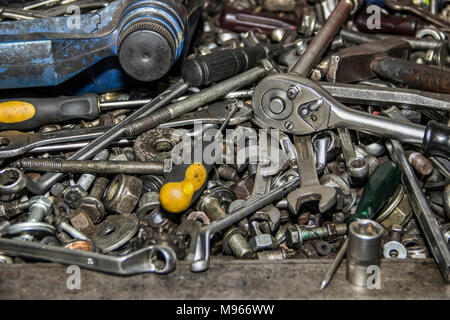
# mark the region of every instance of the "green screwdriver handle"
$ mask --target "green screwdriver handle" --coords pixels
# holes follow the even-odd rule
[[[365,186],[359,203],[355,213],[349,218],[348,223],[349,224],[354,221],[360,219],[374,219],[375,217],[384,206],[395,191],[400,182],[401,176],[401,171],[395,162],[387,161],[378,166],[374,173],[368,180]]]

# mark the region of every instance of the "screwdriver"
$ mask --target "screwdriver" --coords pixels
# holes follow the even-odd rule
[[[364,187],[363,193],[355,213],[348,219],[347,224],[360,219],[373,219],[384,206],[395,191],[400,182],[401,176],[401,172],[396,163],[388,161],[379,165]],[[348,240],[347,238],[334,259],[321,284],[320,291],[324,290],[328,285],[344,257],[348,246]]]
[[[96,94],[91,93],[74,97],[64,96],[53,98],[27,98],[12,100],[0,100],[0,131],[7,130],[30,130],[48,123],[58,123],[74,119],[92,120],[97,118],[102,110],[136,107],[148,103],[148,100],[101,102]],[[261,59],[274,57],[293,44],[282,45],[277,43],[276,45],[260,45],[252,47],[223,50],[216,51],[210,54],[186,61],[182,68],[182,76],[185,83],[192,88],[207,85],[225,79],[254,67]]]

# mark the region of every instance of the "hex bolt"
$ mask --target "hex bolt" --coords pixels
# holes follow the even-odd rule
[[[223,165],[218,166],[217,171],[219,175],[220,178],[225,179],[231,181],[235,181],[235,182],[239,180],[239,178],[237,174],[237,170],[234,168],[225,164],[221,164]]]
[[[343,224],[329,224],[325,226],[310,229],[306,229],[298,224],[294,224],[289,226],[286,232],[286,242],[289,247],[298,247],[303,244],[304,241],[315,239],[321,239],[332,238],[338,236],[343,235],[347,233],[347,226],[344,222]]]
[[[275,242],[273,238],[270,234],[266,233],[264,233],[260,230],[263,229],[263,228],[260,223],[256,221],[252,221],[250,224],[250,233],[252,234],[252,238],[249,240],[249,244],[253,251],[254,252],[260,251],[268,249],[273,249],[275,246]]]
[[[239,258],[243,258],[247,259],[252,257],[253,253],[247,241],[243,235],[238,228],[234,226],[229,226],[231,227],[226,228],[224,232],[224,250],[228,251],[227,248],[229,248],[235,256]],[[227,215],[225,211],[221,206],[219,200],[213,192],[208,190],[204,194],[200,200],[198,205],[198,209],[203,212],[209,217],[212,222],[219,220],[226,217]]]
[[[29,201],[29,216],[26,223],[38,223],[43,221],[44,217],[48,216],[51,212],[52,200],[47,197],[41,196],[33,196]],[[12,238],[16,240],[32,241],[34,238],[34,236],[28,233],[24,233],[18,237]],[[21,225],[21,223],[12,225],[8,228],[13,228]]]
[[[140,198],[142,191],[142,180],[134,176],[122,174],[118,174],[111,182],[105,191],[103,198],[104,205],[106,209],[112,212],[122,214],[131,214],[136,206]]]
[[[407,152],[407,154],[408,160],[412,167],[421,175],[426,176],[431,174],[434,168],[434,167],[430,160],[425,157],[425,156],[418,152]]]
[[[30,204],[30,201],[22,201],[16,200],[11,202],[1,203],[0,206],[0,217],[2,217],[11,218],[29,208]]]
[[[94,182],[92,186],[90,191],[89,196],[82,198],[79,204],[79,207],[69,215],[69,219],[76,230],[81,231],[81,233],[88,235],[92,234],[94,231],[94,227],[93,225],[101,220],[105,214],[105,209],[102,200],[103,195],[109,183],[109,179],[102,177],[98,177]]]
[[[88,173],[84,173],[79,179],[75,185],[67,187],[62,193],[63,198],[66,203],[73,208],[77,207],[81,199],[87,195],[87,191],[95,180],[95,175]],[[109,156],[109,151],[105,149],[96,155],[93,159],[95,161],[106,160]],[[50,162],[55,162],[49,164],[57,166],[58,161],[54,160],[47,160]],[[43,165],[43,163],[38,163],[42,160],[38,159],[32,159],[38,161],[37,165]],[[61,164],[67,163],[61,160]]]

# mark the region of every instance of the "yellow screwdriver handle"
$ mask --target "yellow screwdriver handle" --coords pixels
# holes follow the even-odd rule
[[[194,163],[187,168],[184,179],[179,182],[170,182],[165,184],[160,191],[160,205],[167,211],[173,213],[179,213],[184,211],[189,208],[193,196],[196,190],[200,189],[205,182],[207,175],[207,170],[201,163]]]

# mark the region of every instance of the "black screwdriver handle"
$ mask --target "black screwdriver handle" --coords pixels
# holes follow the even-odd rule
[[[220,81],[238,74],[255,66],[262,58],[269,58],[282,52],[284,46],[280,45],[268,45],[264,46],[259,46],[233,49],[221,50],[190,60],[186,61],[182,69],[182,76],[184,81],[191,86],[196,87],[201,86]]]
[[[44,124],[53,123],[59,123],[64,121],[78,119],[91,120],[99,117],[99,107],[98,96],[95,94],[84,94],[86,95],[72,97],[66,96],[62,96],[55,98],[31,98],[0,100],[0,131],[9,130],[30,130],[38,127]]]
[[[425,136],[423,142],[423,149],[426,154],[433,155],[437,155],[445,157],[450,157],[450,128],[433,120],[428,123],[425,132]]]

